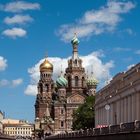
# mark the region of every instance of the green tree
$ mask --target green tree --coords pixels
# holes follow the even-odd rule
[[[79,107],[78,109],[74,111],[73,116],[73,122],[72,129],[75,130],[83,129],[92,128],[95,126],[95,115],[93,106],[95,102],[95,96],[89,96],[85,99],[85,103],[80,106]]]

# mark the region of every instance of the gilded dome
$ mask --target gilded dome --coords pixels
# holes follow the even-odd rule
[[[67,79],[66,79],[61,75],[56,81],[57,87],[66,87],[68,82]]]
[[[40,71],[53,71],[53,66],[46,58],[45,60],[40,66]]]

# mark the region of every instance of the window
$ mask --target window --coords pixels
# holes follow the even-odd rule
[[[61,109],[61,114],[64,114],[64,109]]]
[[[84,87],[84,81],[85,81],[84,77],[82,77],[82,87]]]
[[[46,92],[50,91],[49,90],[49,87],[47,83],[46,85]]]
[[[75,61],[75,65],[77,65],[77,58]]]
[[[43,91],[43,86],[40,82],[40,93],[44,92]]]
[[[65,127],[64,126],[64,121],[61,121],[61,128]]]
[[[71,87],[71,79],[72,78],[68,77],[68,87]]]
[[[79,82],[78,76],[75,76],[75,87],[78,87],[78,80]]]

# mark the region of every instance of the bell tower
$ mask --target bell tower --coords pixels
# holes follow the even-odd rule
[[[53,66],[47,59],[46,57],[44,61],[40,66],[40,79],[38,83],[38,93],[36,98],[35,109],[35,114],[36,118],[42,119],[46,114],[48,111],[51,112],[51,107],[52,95],[54,83],[52,79],[53,67]],[[46,113],[46,108],[48,108],[48,109]]]
[[[85,70],[82,66],[82,60],[79,58],[78,53],[78,49],[79,41],[76,35],[75,33],[75,35],[71,41],[72,46],[73,50],[72,54],[72,58],[68,60],[68,68],[66,68],[65,78],[66,76],[68,83],[67,91],[73,93],[76,91],[76,92],[83,93],[84,89],[86,88],[85,77],[86,77]]]

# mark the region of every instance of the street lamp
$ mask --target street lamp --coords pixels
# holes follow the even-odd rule
[[[109,125],[109,115],[110,105],[108,104],[106,104],[105,107],[107,114],[107,125]]]

